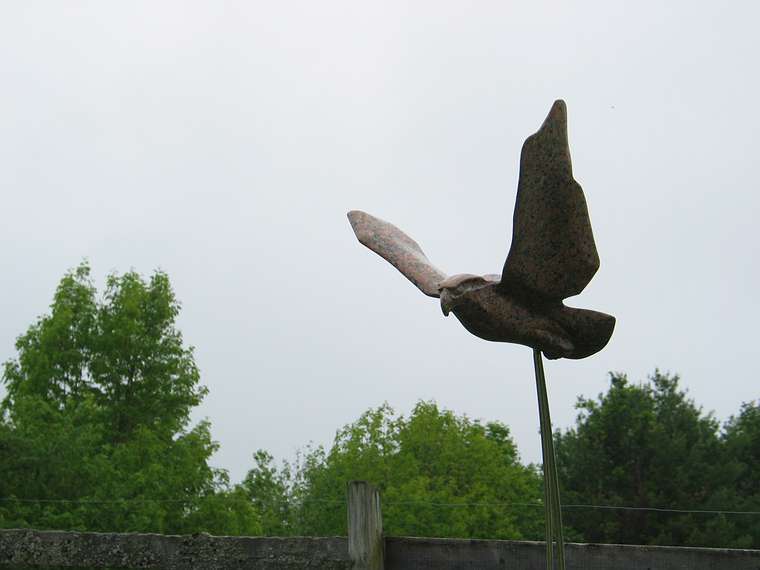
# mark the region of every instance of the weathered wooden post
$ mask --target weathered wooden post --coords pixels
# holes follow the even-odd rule
[[[381,507],[379,491],[366,481],[351,481],[348,485],[348,548],[353,570],[384,570],[384,544]]]

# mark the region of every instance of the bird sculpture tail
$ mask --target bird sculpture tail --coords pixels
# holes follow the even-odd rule
[[[616,322],[615,317],[598,311],[569,307],[562,305],[557,309],[551,312],[550,316],[566,331],[573,344],[573,350],[568,353],[558,356],[545,353],[548,359],[562,357],[573,359],[581,359],[596,353],[606,346],[612,335]]]

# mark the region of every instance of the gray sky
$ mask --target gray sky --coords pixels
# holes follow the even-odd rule
[[[509,247],[521,142],[539,127],[555,98],[566,99],[575,176],[585,190],[602,265],[589,287],[569,304],[613,313],[619,320],[607,349],[589,359],[546,364],[554,422],[563,428],[574,422],[574,398],[606,390],[608,370],[624,371],[638,381],[656,368],[679,372],[695,400],[723,419],[760,394],[755,375],[758,310],[757,222],[758,80],[758,2],[606,1],[592,2],[4,2],[0,10],[0,191],[2,195],[0,360],[14,356],[13,340],[47,309],[62,273],[88,257],[100,288],[109,270],[167,271],[184,306],[179,324],[187,342],[194,345],[209,395],[194,417],[208,417],[222,448],[213,460],[239,480],[259,447],[286,459],[307,442],[329,444],[337,428],[385,400],[404,413],[421,397],[477,418],[502,420],[511,426],[524,460],[539,460],[538,420],[530,348],[484,342],[470,335],[380,258],[356,243],[344,214],[360,208],[395,223],[420,242],[432,261],[447,272],[499,273]]]

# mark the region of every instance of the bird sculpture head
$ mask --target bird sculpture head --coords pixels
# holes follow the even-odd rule
[[[460,274],[449,276],[432,265],[416,242],[395,226],[361,211],[349,211],[348,218],[359,241],[391,263],[426,295],[439,298],[444,316],[452,312],[469,332],[485,340],[523,344],[542,351],[549,358],[584,358],[602,349],[611,338],[616,318],[603,313],[564,306],[564,299],[579,294],[597,271],[599,262],[583,191],[573,177],[567,134],[567,113],[564,101],[556,101],[540,129],[526,140],[522,148],[517,196],[513,219],[512,243],[501,274],[484,275]]]
[[[481,276],[470,274],[458,274],[446,278],[445,280],[438,284],[441,307],[444,316],[448,316],[451,311],[456,307],[461,305],[468,298],[467,294],[499,281],[500,279],[498,275],[489,275]]]

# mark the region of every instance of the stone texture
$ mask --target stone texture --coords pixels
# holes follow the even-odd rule
[[[502,274],[502,288],[522,289],[530,296],[539,296],[549,300],[561,300],[580,293],[585,287],[599,268],[599,261],[584,195],[580,185],[573,179],[567,134],[567,113],[564,101],[557,101],[539,130],[525,141],[521,154],[519,183],[513,219],[512,243]]]
[[[200,569],[215,570],[242,569],[281,570],[311,568],[329,570],[350,570],[346,538],[272,538],[216,537],[204,534],[188,536],[172,536],[148,534],[85,533],[50,531],[18,530],[0,530],[0,567],[9,566],[16,568],[34,567],[105,568],[184,570]]]
[[[391,263],[428,296],[439,297],[444,316],[452,312],[468,331],[484,340],[522,344],[542,351],[549,358],[584,358],[602,349],[610,339],[615,325],[615,317],[599,312],[565,306],[563,300],[582,291],[598,269],[599,262],[583,191],[573,177],[567,134],[567,113],[564,101],[556,101],[540,129],[525,141],[521,155],[519,184],[514,214],[512,243],[501,276],[460,274],[448,276],[431,264],[417,243],[395,226],[361,211],[349,212],[348,217],[359,241]]]
[[[432,265],[418,244],[396,226],[360,211],[350,211],[348,217],[351,225],[360,243],[377,253],[393,265],[425,294],[432,297],[439,297],[439,290],[438,285],[446,278],[445,274]]]
[[[179,570],[220,569],[294,570],[308,568],[316,570],[349,570],[351,566],[346,538],[283,538],[215,537],[207,535],[167,536],[148,534],[116,534],[21,530],[0,530],[0,568],[118,568]],[[389,537],[385,539],[385,570],[545,570],[544,545],[539,542]],[[760,550],[744,550],[580,544],[567,544],[567,570],[686,570],[757,570],[760,566]]]

